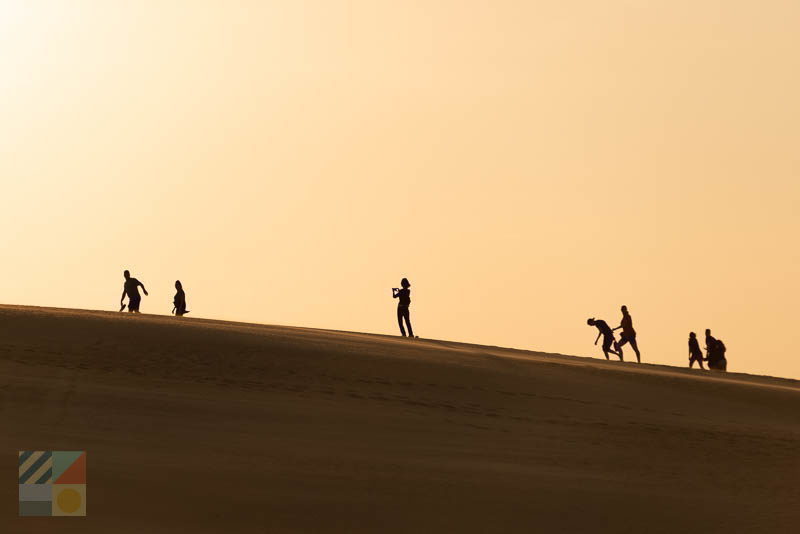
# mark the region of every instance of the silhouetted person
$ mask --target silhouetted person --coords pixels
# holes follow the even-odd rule
[[[715,352],[717,357],[713,368],[709,362],[709,367],[718,370],[723,371],[727,371],[726,347],[721,339],[717,339]]]
[[[701,350],[695,333],[690,331],[688,343],[689,351],[689,367],[692,368],[695,361],[698,362],[700,368],[704,370],[703,361],[703,354]]]
[[[618,344],[618,349],[621,353],[621,347],[627,343],[631,343],[630,344],[636,354],[637,360],[640,364],[640,352],[637,345],[636,338],[636,333],[632,324],[632,318],[628,312],[627,307],[623,305],[621,309],[623,316],[619,327],[615,328],[614,330],[622,329],[622,332],[620,340]]]
[[[706,361],[712,361],[712,354],[715,349],[717,341],[711,334],[711,330],[706,328],[705,333],[705,337]]]
[[[615,354],[623,361],[622,351],[619,348],[614,338],[614,335],[612,330],[604,320],[598,320],[593,318],[587,319],[587,324],[591,326],[595,326],[599,331],[598,335],[594,343],[596,346],[601,334],[603,337],[603,342],[602,349],[607,360],[609,360],[609,353]],[[612,349],[613,345],[617,350]]]
[[[179,280],[175,282],[176,293],[173,300],[174,306],[173,311],[176,316],[182,316],[189,312],[186,308],[186,302],[185,293]]]
[[[408,336],[413,338],[414,337],[410,319],[410,313],[409,308],[411,300],[410,299],[410,284],[407,278],[402,278],[401,283],[402,289],[398,288],[393,288],[393,298],[398,298],[397,318],[402,336],[406,337],[406,333],[403,322],[404,320],[408,328]]]
[[[714,338],[711,334],[710,329],[706,329],[706,344],[708,367],[711,369],[725,371],[727,370],[727,360],[725,356],[726,348],[722,341]]]
[[[131,277],[129,271],[125,269],[124,274],[125,281],[120,303],[122,307],[120,311],[124,308],[123,302],[126,295],[129,297],[128,307],[130,313],[139,313],[139,310],[141,299],[138,289],[140,285],[145,295],[149,295],[143,284],[137,279]]]

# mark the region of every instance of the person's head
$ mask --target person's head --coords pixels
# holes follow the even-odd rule
[[[594,326],[595,322],[595,320],[594,318],[591,318],[587,319],[587,324],[591,326]]]
[[[706,329],[705,332],[706,337],[711,336],[711,331],[710,329]]]
[[[626,305],[622,305],[624,306],[621,306],[621,311],[623,314],[627,314],[628,312],[627,306]]]
[[[130,278],[130,274],[129,270],[125,270],[123,274],[124,274],[124,277],[126,280]]]
[[[181,290],[182,289],[182,285],[180,281],[181,280],[176,280],[175,283],[175,287],[177,290]]]
[[[696,333],[692,332],[690,332],[689,337],[692,338],[696,338]]]
[[[401,286],[405,289],[409,288],[410,287],[410,283],[407,278],[403,278],[401,281]]]

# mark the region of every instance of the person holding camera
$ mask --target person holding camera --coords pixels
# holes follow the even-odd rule
[[[410,283],[407,278],[403,278],[401,281],[402,288],[392,288],[393,298],[399,299],[398,303],[397,314],[398,322],[402,336],[406,338],[406,333],[403,322],[405,322],[408,328],[408,337],[414,338],[414,336],[410,320],[410,313],[409,308],[411,300],[410,299]]]

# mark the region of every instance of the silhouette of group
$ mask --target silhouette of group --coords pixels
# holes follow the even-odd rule
[[[415,338],[410,318],[411,286],[408,278],[402,278],[399,288],[392,288],[392,297],[398,299],[397,318],[402,337]],[[127,308],[130,313],[140,313],[141,296],[139,292],[140,286],[145,295],[149,295],[143,283],[132,277],[129,270],[125,270],[123,291],[120,302],[120,311],[124,310],[126,306],[124,299],[128,298]],[[185,292],[180,280],[176,280],[175,285],[176,293],[173,299],[173,306],[172,313],[179,317],[189,313],[187,309]],[[406,335],[406,326],[408,331]]]
[[[624,361],[623,346],[630,345],[636,356],[637,363],[641,363],[641,354],[638,346],[632,318],[626,306],[622,305],[621,310],[622,316],[619,326],[612,329],[606,321],[592,317],[587,320],[587,324],[598,328],[598,334],[594,342],[596,346],[601,336],[603,337],[602,350],[607,361],[610,353],[616,355],[620,361]],[[703,361],[707,362],[709,369],[727,371],[726,347],[722,341],[713,337],[709,328],[705,330],[706,352],[705,358],[695,333],[690,331],[688,343],[689,351],[689,366],[691,369],[696,361],[703,370]],[[407,278],[402,278],[399,288],[392,288],[392,299],[398,299],[397,312],[397,319],[400,332],[403,337],[415,338],[410,318],[411,284]],[[139,287],[147,297],[148,293],[143,283],[131,276],[129,271],[125,269],[123,290],[120,302],[120,312],[126,308],[124,301],[128,297],[127,309],[131,313],[140,313],[141,297]],[[187,314],[186,295],[180,280],[175,280],[176,293],[173,299],[172,313],[179,317]],[[616,341],[614,331],[622,330],[619,340]]]
[[[641,357],[636,338],[636,332],[633,327],[632,318],[628,311],[627,306],[621,306],[622,318],[619,326],[613,329],[610,328],[606,321],[599,319],[591,318],[587,320],[587,324],[591,326],[595,326],[599,332],[595,342],[595,346],[602,335],[603,341],[602,349],[606,359],[609,360],[609,353],[617,355],[621,361],[624,361],[622,346],[626,344],[630,344],[636,354],[637,362],[641,363]],[[614,338],[614,331],[622,329],[622,333],[619,342]]]
[[[689,351],[689,368],[692,368],[694,363],[697,362],[700,369],[704,369],[703,365],[703,361],[708,362],[709,369],[727,371],[727,360],[725,356],[726,348],[722,341],[713,337],[710,329],[706,329],[705,333],[706,349],[706,356],[704,357],[699,345],[695,332],[690,332],[688,341]]]
[[[124,283],[123,290],[120,302],[120,312],[124,310],[126,306],[124,302],[125,296],[129,297],[127,307],[130,313],[140,313],[141,296],[137,288],[141,287],[145,296],[149,295],[143,283],[135,278],[131,277],[129,270],[125,270],[123,274],[124,276]],[[172,312],[177,316],[182,316],[189,312],[186,308],[186,297],[180,280],[176,280],[175,284],[176,292],[173,301],[174,306]]]
[[[629,343],[636,355],[637,362],[641,363],[641,357],[636,338],[636,333],[633,327],[632,318],[628,311],[627,306],[621,306],[622,318],[619,326],[612,330],[604,320],[593,318],[587,320],[588,325],[596,327],[599,331],[595,342],[595,346],[602,335],[603,339],[602,349],[605,357],[609,361],[609,353],[618,356],[620,361],[624,361],[622,346]],[[706,341],[706,356],[704,357],[695,333],[690,331],[688,343],[689,351],[689,368],[693,367],[694,362],[698,363],[700,368],[704,370],[703,361],[708,362],[709,369],[727,371],[726,347],[722,341],[711,336],[710,328],[705,330]],[[614,338],[614,330],[623,329],[619,342]]]

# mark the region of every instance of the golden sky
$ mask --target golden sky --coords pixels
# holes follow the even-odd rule
[[[148,286],[142,312],[170,313],[174,279],[182,279],[193,316],[395,334],[397,329],[391,290],[406,275],[412,282],[412,322],[420,336],[599,357],[588,316],[619,322],[619,305],[629,305],[645,361],[686,365],[686,335],[709,328],[728,345],[729,370],[799,377],[797,317],[800,141],[800,3],[793,1],[447,1],[61,1],[0,1],[0,177],[2,181],[0,302],[116,310],[125,267]]]

